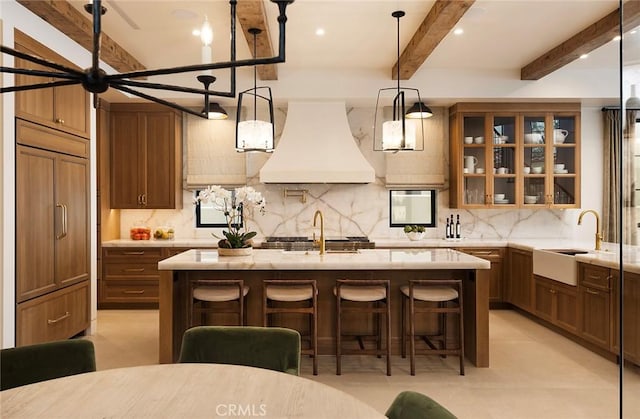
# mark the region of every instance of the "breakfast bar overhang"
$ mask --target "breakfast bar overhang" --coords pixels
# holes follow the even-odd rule
[[[247,311],[247,325],[262,326],[262,281],[268,279],[316,279],[318,287],[319,323],[318,336],[320,354],[329,355],[334,353],[335,297],[332,290],[337,279],[389,279],[391,284],[392,351],[399,354],[400,341],[401,297],[399,288],[411,279],[431,279],[454,278],[463,280],[464,306],[464,330],[465,356],[477,367],[489,367],[489,276],[490,262],[452,249],[438,248],[433,249],[364,249],[351,253],[337,252],[320,255],[318,251],[290,251],[263,249],[254,249],[251,255],[238,257],[219,256],[216,249],[192,249],[159,262],[158,267],[161,273],[159,295],[159,363],[172,363],[178,359],[182,336],[187,327],[187,310],[189,298],[189,281],[197,279],[242,279],[250,288],[246,301]]]

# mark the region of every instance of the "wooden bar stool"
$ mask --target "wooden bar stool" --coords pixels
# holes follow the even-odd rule
[[[390,284],[389,280],[337,280],[334,292],[336,299],[336,374],[341,376],[341,354],[370,354],[379,356],[386,355],[387,376],[391,376],[390,348],[391,336]],[[360,313],[373,313],[376,321],[376,332],[374,336],[376,341],[376,349],[365,349],[363,338],[368,335],[355,335],[361,349],[344,351],[342,347],[342,314],[347,312]],[[386,348],[382,349],[383,334],[380,319],[383,315],[385,316]],[[347,301],[366,304],[356,306],[355,304],[344,305],[342,301]]]
[[[245,325],[246,309],[245,298],[249,291],[249,287],[244,284],[243,280],[210,280],[203,279],[190,281],[190,297],[187,318],[189,327],[195,326],[194,321],[194,315],[199,314],[202,318],[208,314],[231,313],[238,315],[238,325]],[[231,303],[236,307],[228,307],[229,304],[222,303]],[[237,305],[232,303],[237,301]]]
[[[416,353],[415,342],[416,338],[422,338],[428,347],[420,350],[419,354],[447,356],[448,355],[458,355],[460,363],[460,375],[464,375],[464,352],[463,303],[462,280],[410,280],[408,285],[401,286],[402,298],[402,356],[406,358],[406,339],[408,333],[410,342],[410,361],[411,375],[415,375],[415,357]],[[416,335],[415,331],[416,313],[436,314],[438,318],[438,329],[435,334],[425,335]],[[458,346],[455,350],[447,347],[447,314],[458,314],[459,320]],[[409,319],[409,329],[407,332],[406,321],[407,314]],[[429,304],[416,304],[417,302],[437,303],[437,305]],[[409,313],[406,312],[406,304],[408,300]]]
[[[263,280],[263,326],[270,326],[269,314],[304,314],[309,315],[309,334],[304,336],[300,330],[301,338],[309,341],[309,348],[301,350],[301,354],[313,356],[313,375],[318,375],[317,328],[317,293],[318,295],[316,280]],[[300,307],[300,305],[286,305],[273,306],[269,302],[291,303],[300,302],[308,302],[310,306],[304,307]]]

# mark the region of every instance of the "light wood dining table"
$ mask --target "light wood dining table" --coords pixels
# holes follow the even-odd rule
[[[373,419],[386,417],[373,408],[348,394],[326,385],[301,377],[269,370],[242,366],[214,364],[163,364],[106,370],[61,378],[32,384],[0,392],[0,415],[3,419],[12,418],[214,418],[222,417],[307,418],[360,418]]]

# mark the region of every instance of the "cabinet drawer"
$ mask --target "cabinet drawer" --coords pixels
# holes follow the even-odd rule
[[[158,302],[159,292],[158,282],[152,283],[145,281],[133,281],[121,282],[105,281],[102,294],[103,302],[125,303],[128,302]]]
[[[16,322],[17,320],[16,342],[17,346],[21,346],[50,341],[67,339],[81,332],[89,327],[89,280],[38,298],[17,305]]]
[[[580,285],[584,287],[595,288],[600,290],[609,291],[611,288],[610,280],[611,278],[609,269],[605,268],[595,267],[584,267],[580,276]]]
[[[162,248],[117,248],[103,247],[103,253],[105,259],[110,258],[128,258],[133,261],[142,258],[153,258],[159,260],[162,256]]]
[[[503,250],[498,248],[460,248],[456,249],[462,252],[476,257],[483,258],[488,260],[492,260],[499,259],[503,257]]]
[[[105,263],[104,266],[105,279],[110,280],[126,278],[136,278],[143,279],[147,278],[154,279],[159,279],[159,274],[157,262],[152,263]]]

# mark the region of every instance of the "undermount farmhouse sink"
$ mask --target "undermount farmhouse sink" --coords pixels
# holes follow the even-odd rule
[[[575,254],[586,254],[590,251],[577,249],[533,249],[533,274],[561,282],[573,286],[577,286],[577,263],[575,259]]]

